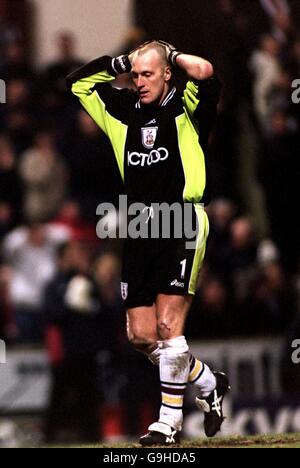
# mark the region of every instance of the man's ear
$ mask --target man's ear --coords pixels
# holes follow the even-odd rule
[[[170,82],[170,81],[172,77],[172,71],[170,66],[167,66],[165,69],[165,80],[166,82]]]

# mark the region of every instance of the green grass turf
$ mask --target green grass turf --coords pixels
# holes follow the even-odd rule
[[[189,440],[182,441],[182,443],[174,448],[187,448],[191,449],[196,448],[300,448],[300,433],[298,434],[290,434],[268,435],[246,436],[224,437],[209,439],[200,439],[188,441]],[[76,448],[125,448],[140,448],[140,445],[136,443],[122,443],[104,444],[98,443],[100,444],[88,445],[77,445]]]

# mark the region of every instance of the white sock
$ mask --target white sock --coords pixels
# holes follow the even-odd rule
[[[148,355],[149,360],[153,363],[152,364],[159,366],[160,363],[161,349],[162,348],[158,347],[152,353]],[[161,346],[161,343],[163,342],[159,342],[158,345]]]
[[[183,401],[189,375],[189,349],[185,337],[180,337],[162,342],[161,346],[160,361],[160,375],[162,395],[162,406],[161,406],[159,422],[164,423],[181,432],[183,419]]]
[[[189,382],[195,385],[199,388],[201,393],[200,397],[207,398],[211,392],[215,390],[217,384],[215,375],[213,373],[207,365],[199,361],[192,357],[194,362],[195,360],[195,365],[194,370],[190,371]],[[196,377],[194,376],[196,372]],[[191,361],[190,364],[191,367]]]
[[[190,367],[189,372],[189,383],[193,384],[200,388],[202,397],[205,398],[216,388],[216,379],[214,375],[208,366],[198,360],[191,354],[189,354],[189,363]],[[161,353],[162,349],[161,348],[163,342],[159,342],[159,347],[154,350],[149,356],[150,361],[155,365],[159,365],[160,361]]]

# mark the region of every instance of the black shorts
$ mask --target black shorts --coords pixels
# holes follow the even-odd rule
[[[209,228],[208,219],[202,205],[195,205],[195,213],[199,222],[199,227],[197,236],[194,240],[192,249],[187,243],[192,241],[184,237],[179,239],[127,239],[125,243],[123,257],[123,264],[121,288],[121,293],[127,309],[144,306],[152,306],[155,302],[158,294],[182,295],[194,295],[196,290],[199,273],[204,259]]]

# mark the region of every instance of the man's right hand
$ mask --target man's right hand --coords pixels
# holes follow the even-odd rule
[[[116,74],[130,73],[131,69],[131,62],[128,55],[121,55],[117,57],[112,59],[112,61],[111,65]]]

